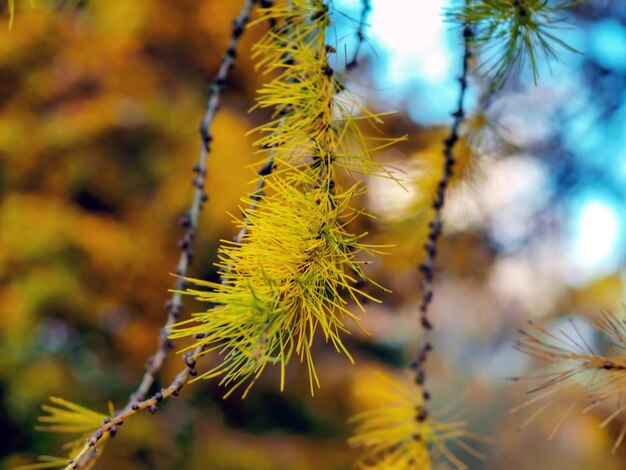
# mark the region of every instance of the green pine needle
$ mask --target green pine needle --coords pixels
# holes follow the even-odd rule
[[[559,48],[574,52],[578,52],[557,36],[557,32],[567,27],[566,10],[587,1],[569,0],[551,3],[545,0],[468,0],[463,7],[448,12],[448,16],[452,21],[470,27],[471,43],[476,52],[481,56],[479,68],[492,82],[492,88],[497,89],[502,87],[512,73],[519,73],[527,64],[531,70],[535,86],[539,79],[539,62],[542,57],[549,61],[557,59]]]

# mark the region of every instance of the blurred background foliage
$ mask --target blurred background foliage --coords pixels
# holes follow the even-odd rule
[[[52,394],[104,412],[109,400],[122,407],[141,376],[146,358],[154,351],[177,256],[178,220],[191,200],[191,168],[200,145],[196,130],[204,109],[206,86],[219,64],[241,2],[209,0],[112,0],[61,11],[19,1],[12,31],[4,4],[0,29],[0,434],[0,468],[32,462],[35,454],[57,454],[62,438],[33,431],[41,405]],[[528,72],[514,78],[483,113],[470,117],[482,138],[462,148],[446,215],[445,237],[440,250],[433,318],[436,325],[435,350],[429,365],[435,406],[461,403],[474,431],[495,437],[484,462],[466,458],[471,468],[624,469],[625,445],[614,455],[609,453],[619,425],[600,430],[603,414],[572,415],[552,442],[546,438],[569,404],[565,398],[519,432],[526,416],[508,410],[526,399],[526,387],[504,378],[525,373],[531,362],[512,348],[511,339],[529,317],[557,327],[573,316],[581,330],[593,335],[586,322],[604,308],[620,311],[624,295],[625,154],[626,5],[618,1],[596,0],[573,11],[573,28],[562,32],[582,54],[570,54],[534,87]],[[443,140],[457,91],[454,80],[460,67],[458,31],[442,21],[441,10],[448,2],[373,1],[371,40],[367,41],[356,84],[369,107],[386,111],[393,102],[400,112],[386,121],[384,133],[409,136],[409,140],[380,155],[406,183],[404,189],[387,180],[369,180],[370,194],[361,201],[376,218],[363,218],[353,230],[370,232],[370,242],[394,245],[371,268],[372,277],[394,292],[375,292],[385,303],[371,306],[363,321],[371,336],[356,332],[349,341],[358,363],[354,366],[321,343],[316,346],[322,387],[313,400],[308,392],[305,368],[294,362],[289,368],[285,393],[278,393],[278,371],[270,370],[244,402],[237,395],[223,401],[216,383],[197,383],[185,389],[180,399],[161,407],[157,416],[141,415],[124,426],[97,468],[138,469],[349,469],[356,456],[344,443],[352,430],[346,419],[366,406],[355,391],[369,386],[374,370],[402,371],[417,344],[418,270],[431,198],[438,180]],[[236,234],[229,213],[238,214],[238,198],[252,187],[254,151],[245,133],[268,118],[261,112],[247,113],[260,82],[247,52],[264,25],[247,31],[214,128],[215,139],[208,169],[209,202],[203,211],[192,276],[217,280],[213,262],[219,240]],[[437,42],[431,62],[404,62],[416,31],[411,22],[425,21],[434,10],[438,28],[428,40]],[[339,1],[336,32],[351,48],[359,1]],[[162,381],[167,384],[182,365],[176,356],[165,365]],[[205,308],[189,300],[185,313]],[[388,41],[390,30],[404,40]]]

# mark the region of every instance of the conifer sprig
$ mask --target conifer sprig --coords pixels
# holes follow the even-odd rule
[[[219,256],[225,282],[221,284],[198,281],[193,283],[212,289],[207,291],[189,290],[200,299],[219,306],[206,313],[196,314],[192,319],[178,324],[175,336],[202,335],[195,343],[206,345],[205,351],[218,350],[222,356],[220,364],[200,376],[201,378],[220,377],[223,385],[232,386],[231,391],[248,378],[256,379],[268,364],[280,364],[283,373],[281,388],[284,382],[284,367],[294,352],[309,368],[312,391],[319,383],[310,351],[316,330],[320,329],[326,340],[339,351],[349,355],[340,337],[347,330],[346,319],[359,324],[359,317],[349,311],[342,295],[347,295],[359,304],[359,296],[371,297],[352,286],[356,281],[347,268],[365,277],[357,257],[362,252],[374,253],[376,249],[361,244],[358,237],[347,232],[345,225],[337,222],[340,217],[347,220],[357,215],[347,207],[356,188],[332,197],[323,187],[306,191],[274,179],[268,189],[275,193],[265,198],[260,206],[245,214],[250,229],[243,243],[228,243],[221,247]]]
[[[271,121],[255,130],[261,134],[256,143],[264,153],[271,152],[272,174],[264,176],[264,197],[260,200],[244,197],[243,208],[245,233],[241,242],[225,242],[220,249],[218,266],[222,273],[223,283],[190,282],[212,289],[207,291],[191,290],[187,292],[216,306],[209,311],[195,314],[191,320],[177,324],[171,338],[190,336],[197,338],[191,347],[204,346],[203,352],[218,351],[221,361],[215,368],[199,376],[205,378],[220,377],[220,383],[229,388],[228,395],[248,381],[243,397],[269,364],[281,368],[281,389],[284,385],[284,368],[294,354],[308,366],[311,392],[319,385],[311,348],[317,331],[338,351],[350,356],[341,337],[349,332],[347,321],[359,324],[359,317],[348,310],[346,296],[360,306],[358,298],[364,296],[373,299],[353,286],[357,277],[366,279],[358,255],[377,253],[376,248],[361,244],[362,235],[350,234],[346,224],[361,212],[350,208],[350,202],[361,190],[358,185],[343,189],[334,181],[337,170],[371,174],[382,170],[369,158],[368,143],[357,122],[361,120],[377,122],[379,117],[359,108],[347,93],[339,94],[343,90],[342,81],[328,64],[328,56],[334,49],[326,44],[326,28],[331,24],[327,5],[319,0],[295,0],[261,10],[259,21],[272,21],[275,25],[253,49],[259,69],[276,77],[260,89],[256,107],[273,109]],[[352,114],[358,109],[361,114],[357,120]],[[285,56],[298,59],[285,61]]]
[[[71,450],[69,459],[65,459],[53,457],[43,457],[43,461],[39,465],[47,464],[45,467],[26,466],[23,470],[37,468],[62,468],[66,470],[89,469],[95,464],[103,449],[102,443],[109,437],[114,437],[122,425],[137,413],[147,410],[152,414],[156,413],[160,404],[167,400],[178,396],[183,387],[188,383],[191,377],[197,376],[196,363],[192,356],[202,354],[203,345],[199,345],[190,353],[183,356],[185,367],[167,387],[163,388],[150,397],[141,401],[135,402],[129,407],[116,413],[111,410],[111,416],[101,420],[99,425],[91,435],[87,435],[76,442],[76,446]],[[95,424],[95,420],[91,414],[85,421]],[[82,408],[77,405],[72,406]]]
[[[453,454],[450,445],[455,446],[478,458],[483,458],[483,455],[464,441],[473,440],[481,441],[485,439],[467,432],[467,422],[454,420],[450,422],[439,421],[436,416],[426,412],[425,405],[419,386],[381,373],[373,374],[371,386],[356,391],[367,396],[368,401],[375,402],[376,406],[353,417],[352,421],[357,425],[354,434],[348,441],[351,446],[361,449],[363,453],[357,463],[358,469],[398,470],[412,468],[422,470],[430,470],[439,459],[447,461],[457,469],[467,469],[466,465]]]
[[[525,353],[546,363],[549,369],[536,378],[530,377],[515,378],[534,382],[535,386],[530,390],[535,396],[513,410],[515,412],[529,407],[541,405],[526,421],[523,426],[527,425],[554,401],[563,399],[571,392],[580,398],[572,404],[553,429],[550,438],[555,436],[565,421],[568,415],[578,407],[583,413],[599,408],[612,410],[600,425],[601,429],[621,419],[620,429],[613,447],[615,453],[626,437],[626,316],[604,311],[593,326],[604,335],[605,344],[601,353],[596,352],[572,324],[578,338],[561,330],[558,335],[533,322],[529,322],[530,330],[520,330],[521,338],[516,341],[516,348]]]
[[[534,0],[471,0],[466,2],[463,7],[449,12],[449,17],[459,24],[471,26],[474,32],[472,42],[479,55],[481,62],[479,69],[491,79],[494,90],[500,88],[512,73],[519,73],[526,64],[530,68],[536,85],[539,79],[539,61],[543,58],[549,60],[557,60],[559,49],[575,52],[577,51],[557,36],[556,32],[567,27],[566,9],[585,2],[569,0],[558,1]]]
[[[67,443],[62,447],[68,450],[70,463],[74,463],[73,459],[79,452],[84,440],[115,414],[113,407],[109,403],[109,414],[105,415],[57,397],[50,397],[51,405],[42,405],[42,410],[49,414],[39,417],[39,422],[45,425],[35,427],[38,431],[58,433],[68,433],[82,435],[77,439]],[[15,470],[29,470],[55,468],[64,468],[68,463],[68,458],[41,456],[38,463],[19,467]],[[113,436],[115,432],[103,436],[99,448],[100,452],[109,436]]]

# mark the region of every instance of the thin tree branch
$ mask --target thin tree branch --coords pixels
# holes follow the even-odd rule
[[[420,316],[420,324],[426,334],[433,330],[433,325],[429,317],[429,307],[433,299],[434,265],[437,253],[437,244],[442,232],[443,218],[443,210],[447,190],[452,177],[455,163],[454,151],[460,138],[459,131],[465,117],[464,101],[468,84],[469,61],[472,56],[470,44],[473,33],[469,26],[465,26],[463,30],[464,46],[462,73],[459,79],[460,87],[460,92],[456,111],[452,115],[454,119],[450,132],[444,141],[443,161],[444,165],[442,176],[438,183],[436,196],[432,204],[434,215],[429,223],[428,240],[423,247],[426,254],[426,260],[420,264],[419,269],[422,274]],[[427,390],[423,387],[425,380],[425,364],[432,349],[432,345],[428,340],[419,348],[417,358],[410,366],[416,371],[415,382],[422,387],[424,400],[429,400],[430,396]],[[426,419],[425,410],[418,419]]]
[[[134,415],[146,409],[153,414],[157,413],[158,405],[163,401],[178,396],[181,389],[186,385],[190,378],[196,376],[197,372],[195,368],[195,357],[203,352],[203,346],[197,346],[194,350],[188,353],[183,356],[186,366],[175,378],[170,385],[162,389],[149,398],[141,401],[134,402],[128,407],[118,413],[112,418],[106,418],[103,423],[86,442],[79,452],[73,459],[69,460],[65,470],[74,470],[87,467],[91,463],[98,457],[98,441],[108,432],[113,438],[118,431],[119,427],[123,425],[125,421]]]
[[[207,161],[212,139],[211,128],[219,106],[220,97],[234,63],[237,48],[241,36],[249,19],[255,0],[246,0],[238,17],[234,20],[231,39],[219,69],[209,89],[209,98],[204,116],[200,127],[201,145],[197,163],[193,166],[193,170],[196,175],[193,180],[194,190],[192,203],[186,214],[181,218],[180,223],[186,230],[179,241],[180,255],[175,272],[178,276],[174,284],[172,295],[165,305],[168,313],[166,323],[160,332],[158,349],[154,355],[149,358],[144,375],[140,384],[130,397],[126,410],[134,403],[143,399],[154,382],[156,373],[160,370],[173,344],[168,338],[169,329],[176,321],[183,307],[181,291],[185,288],[185,277],[193,257],[192,243],[197,230],[199,215],[207,196],[205,190]]]
[[[200,127],[201,145],[198,159],[192,170],[197,174],[193,181],[194,187],[193,199],[190,208],[180,222],[186,230],[179,243],[181,253],[176,269],[177,278],[175,282],[172,296],[166,303],[168,314],[165,325],[160,331],[158,351],[149,359],[141,383],[133,393],[124,409],[103,423],[86,442],[77,455],[69,461],[66,470],[84,468],[98,458],[98,442],[107,431],[113,438],[125,420],[146,408],[152,413],[156,413],[158,404],[164,400],[177,396],[190,377],[196,376],[195,358],[203,352],[203,347],[199,346],[182,356],[186,366],[175,378],[171,384],[148,399],[144,399],[155,380],[156,376],[174,343],[168,337],[169,329],[177,320],[183,305],[181,292],[185,286],[185,277],[193,256],[192,243],[197,230],[199,215],[207,196],[205,192],[207,161],[212,138],[210,131],[219,106],[220,97],[234,63],[237,46],[248,22],[256,0],[245,0],[244,6],[233,23],[231,39],[218,71],[209,89],[210,94],[205,114]]]
[[[257,171],[258,178],[257,186],[251,196],[251,202],[248,207],[248,211],[255,211],[265,194],[266,178],[272,173],[276,166],[274,161],[275,153],[275,148],[270,150],[267,160],[262,168]],[[238,244],[242,243],[249,229],[249,220],[244,217],[243,225],[233,240]],[[292,66],[295,60],[291,52],[288,51],[283,54],[281,62],[286,66]],[[285,116],[292,111],[290,106],[281,105],[276,110],[281,117],[281,124],[284,120]],[[270,8],[273,4],[273,0],[268,0],[260,5],[264,8]],[[276,25],[275,19],[271,18],[270,28],[274,28]],[[286,28],[291,27],[288,25],[282,25],[281,28]],[[222,278],[222,283],[226,283],[229,281]],[[285,44],[286,47],[290,45]]]
[[[350,71],[358,66],[358,56],[363,43],[365,39],[365,35],[364,31],[367,25],[367,18],[371,10],[370,0],[361,0],[361,13],[358,27],[356,32],[357,38],[357,45],[355,49],[353,57],[346,65],[346,71]]]

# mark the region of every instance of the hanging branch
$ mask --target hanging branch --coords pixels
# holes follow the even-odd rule
[[[454,171],[454,152],[460,137],[460,128],[465,119],[464,103],[472,49],[482,52],[496,49],[501,54],[492,56],[497,66],[489,69],[487,74],[492,84],[488,94],[481,98],[481,106],[501,87],[511,71],[518,67],[528,58],[536,79],[535,49],[543,50],[548,57],[554,56],[553,49],[546,37],[558,44],[565,45],[545,29],[556,22],[550,20],[558,9],[539,0],[517,1],[466,0],[463,7],[448,14],[457,24],[463,25],[464,49],[460,91],[457,109],[452,115],[454,119],[449,134],[444,141],[443,160],[443,171],[432,206],[434,214],[428,226],[428,239],[423,247],[427,257],[419,267],[422,274],[420,314],[420,324],[424,331],[423,342],[411,367],[415,372],[414,386],[408,386],[399,380],[385,378],[373,382],[365,391],[369,401],[376,400],[376,405],[352,419],[359,425],[349,443],[365,450],[356,465],[358,469],[385,468],[431,468],[437,457],[443,456],[457,469],[468,468],[446,447],[445,437],[463,438],[480,442],[490,442],[486,438],[467,431],[465,422],[442,423],[436,413],[431,412],[427,405],[430,395],[425,386],[425,364],[433,347],[427,338],[434,327],[428,315],[433,298],[434,266],[437,252],[437,244],[442,232],[443,219],[442,214],[447,190]],[[573,355],[567,350],[553,348],[531,334],[525,334],[518,347],[528,353],[553,362],[565,358],[572,359]],[[540,391],[556,383],[559,387],[572,376],[571,370],[550,376],[549,381],[540,386]],[[626,367],[620,360],[596,361],[596,367],[611,373]],[[483,458],[482,454],[462,440],[458,440],[453,444],[474,457]],[[612,335],[623,337],[615,320],[605,322],[602,327]],[[601,428],[614,420],[626,407],[618,402],[619,408],[602,423]],[[626,438],[626,427],[622,427],[614,448]],[[529,406],[550,394],[546,393],[529,401],[521,407]],[[565,1],[558,8],[573,6]],[[439,429],[443,429],[443,439],[437,435]],[[583,361],[589,359],[583,352]]]
[[[357,464],[359,469],[388,467],[401,468],[430,468],[439,457],[444,457],[457,469],[467,468],[448,448],[446,440],[452,436],[455,445],[478,458],[484,457],[464,441],[464,439],[481,440],[479,436],[474,435],[466,430],[467,423],[454,421],[446,424],[429,412],[427,404],[431,396],[425,387],[425,364],[432,347],[427,338],[433,327],[428,315],[433,296],[434,264],[442,228],[442,214],[447,189],[453,175],[454,163],[454,151],[459,138],[460,127],[464,119],[464,101],[467,84],[469,61],[472,54],[470,49],[471,29],[467,24],[463,30],[464,42],[463,67],[460,81],[460,91],[457,109],[452,115],[454,119],[448,137],[444,140],[443,171],[432,206],[434,214],[429,224],[428,240],[424,247],[426,259],[420,266],[422,277],[421,290],[420,321],[424,334],[424,343],[411,367],[415,370],[415,380],[413,386],[409,387],[390,378],[383,378],[380,382],[381,390],[367,391],[377,398],[377,406],[353,418],[358,424],[355,434],[349,441],[351,445],[363,448],[364,452]]]
[[[431,469],[434,462],[442,458],[458,469],[468,468],[455,455],[450,448],[450,444],[481,460],[484,456],[465,441],[484,442],[485,438],[467,431],[467,422],[454,420],[447,422],[441,420],[444,416],[430,413],[427,405],[430,395],[425,386],[425,364],[432,347],[430,342],[426,342],[419,350],[417,358],[411,365],[415,372],[415,380],[412,384],[383,375],[373,382],[371,389],[365,390],[364,395],[376,400],[376,404],[352,419],[357,425],[354,435],[348,441],[351,446],[361,448],[362,454],[356,465],[357,469],[386,468],[400,468]],[[429,225],[428,241],[424,246],[426,260],[419,266],[422,273],[420,316],[421,324],[426,336],[434,328],[428,316],[428,310],[433,297],[434,264],[437,251],[437,243],[441,234],[443,210],[446,192],[453,174],[454,154],[464,116],[464,100],[467,87],[472,31],[467,25],[463,30],[464,40],[463,69],[460,81],[460,94],[457,108],[453,115],[454,119],[449,135],[444,141],[443,161],[444,165],[443,172],[433,204],[434,215]]]
[[[211,304],[210,309],[174,326],[172,337],[202,336],[194,345],[206,345],[206,352],[217,351],[223,360],[212,369],[201,374],[199,378],[218,378],[229,395],[241,386],[244,398],[268,366],[281,367],[281,390],[284,386],[286,365],[296,355],[308,366],[311,394],[319,384],[311,349],[313,338],[320,334],[339,352],[351,359],[342,338],[349,321],[359,324],[359,317],[347,310],[343,294],[352,298],[359,305],[358,296],[368,296],[352,285],[356,276],[347,273],[354,272],[366,280],[358,253],[376,253],[375,248],[359,242],[362,236],[349,233],[340,219],[349,221],[359,214],[349,203],[360,190],[357,182],[350,188],[335,187],[334,174],[337,170],[373,174],[382,172],[381,167],[369,158],[368,142],[352,115],[356,102],[348,92],[338,97],[339,87],[327,59],[335,49],[326,43],[326,29],[330,23],[328,3],[318,0],[295,0],[267,10],[261,21],[271,18],[290,26],[270,33],[255,46],[254,57],[259,59],[258,67],[277,76],[259,91],[257,108],[274,109],[272,120],[256,129],[261,135],[256,144],[270,154],[277,167],[263,184],[270,189],[260,205],[250,195],[243,200],[247,208],[241,225],[247,233],[241,243],[224,243],[219,252],[219,266],[223,271],[223,284],[192,280],[201,289],[189,289],[187,293]],[[377,116],[362,109],[361,121],[380,121]],[[286,51],[298,59],[288,65],[283,62]]]
[[[138,402],[133,402],[129,408],[126,408],[111,418],[105,418],[103,423],[86,442],[77,454],[67,462],[67,465],[64,470],[74,470],[84,468],[89,468],[95,461],[99,455],[98,442],[106,436],[114,437],[118,431],[119,427],[123,425],[126,420],[143,410],[147,409],[150,413],[155,414],[159,403],[170,398],[178,396],[180,391],[188,381],[190,377],[197,375],[195,368],[195,361],[190,360],[186,356],[187,367],[177,375],[173,382],[167,387],[158,392],[148,399]]]
[[[199,215],[204,203],[207,199],[205,189],[207,161],[212,139],[211,128],[218,109],[222,92],[234,63],[236,55],[236,50],[256,0],[246,0],[240,13],[233,23],[232,34],[229,44],[218,71],[209,89],[209,98],[204,116],[200,128],[201,144],[198,159],[192,170],[196,175],[192,181],[194,188],[193,200],[188,211],[180,220],[180,225],[186,230],[178,244],[181,251],[175,272],[177,276],[170,299],[165,304],[168,313],[166,322],[159,335],[159,345],[155,354],[148,360],[145,373],[140,384],[130,397],[126,410],[134,403],[143,399],[154,382],[156,374],[160,369],[173,345],[172,341],[168,339],[169,329],[177,321],[183,306],[181,291],[186,287],[185,277],[193,257],[192,243],[197,230]]]
[[[435,199],[432,205],[435,214],[429,223],[428,240],[423,247],[426,254],[426,260],[420,264],[419,268],[422,274],[420,314],[420,324],[426,334],[433,330],[433,325],[429,317],[429,307],[433,299],[434,265],[437,253],[437,244],[441,235],[443,222],[442,217],[446,194],[452,176],[455,163],[454,152],[456,145],[460,138],[459,131],[465,117],[464,106],[464,100],[468,83],[468,77],[469,61],[472,56],[470,44],[473,33],[469,26],[465,26],[463,30],[464,42],[464,48],[462,74],[459,79],[460,87],[460,92],[456,111],[452,115],[454,119],[448,136],[444,141],[444,149],[443,153],[444,161],[443,174],[438,184]],[[422,387],[425,380],[425,364],[432,347],[430,342],[426,341],[424,345],[420,348],[416,359],[411,365],[416,371],[415,382]],[[423,389],[423,400],[428,400],[430,396],[427,390]],[[426,419],[426,410],[417,419]]]
[[[257,171],[258,179],[257,186],[251,197],[251,203],[247,210],[255,210],[263,196],[266,183],[266,177],[270,175],[275,168],[274,156],[276,151],[272,150],[269,154],[266,162],[261,169]],[[355,49],[353,57],[346,65],[346,70],[349,71],[359,66],[357,60],[362,44],[365,39],[364,31],[367,24],[367,18],[371,10],[370,0],[362,0],[362,7],[358,27],[355,33],[357,37],[357,45]],[[243,225],[238,233],[232,240],[236,243],[241,243],[248,231],[249,222],[246,218]],[[283,64],[287,66],[291,66],[295,63],[291,52],[286,52],[283,56]],[[273,5],[273,1],[261,1],[261,7],[267,9]],[[281,110],[277,110],[283,118],[292,110],[288,107]],[[285,24],[282,28],[288,28],[290,24]],[[275,24],[275,20],[272,17],[270,20]]]

